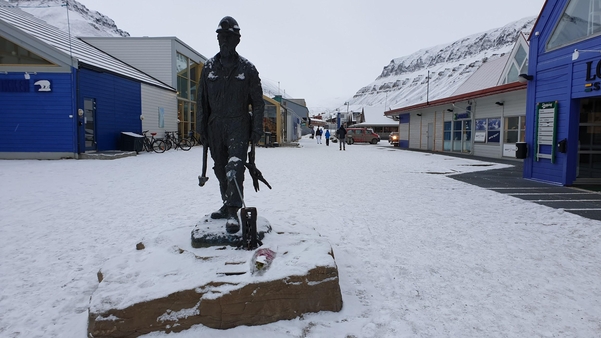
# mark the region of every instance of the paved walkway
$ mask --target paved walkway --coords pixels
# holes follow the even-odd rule
[[[489,162],[501,163],[513,165],[513,167],[502,169],[488,170],[448,176],[454,179],[505,194],[547,206],[559,209],[591,219],[601,220],[601,192],[589,190],[577,187],[568,187],[550,184],[523,178],[523,164],[520,160],[498,159],[443,153],[438,152],[435,154],[461,157]]]

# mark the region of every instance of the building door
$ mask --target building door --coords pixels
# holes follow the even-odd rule
[[[456,152],[469,153],[471,152],[472,144],[472,120],[459,120],[453,122],[453,140],[452,151]]]
[[[84,119],[85,141],[85,151],[92,151],[97,149],[96,131],[96,126],[95,122],[96,118],[96,104],[95,99],[84,99]]]
[[[577,176],[577,181],[590,181],[601,182],[601,99],[592,98],[594,99],[583,99],[581,102],[579,118],[579,146]]]
[[[427,128],[427,149],[428,151],[432,151],[433,149],[433,141],[434,137],[433,127],[433,123],[428,123]]]

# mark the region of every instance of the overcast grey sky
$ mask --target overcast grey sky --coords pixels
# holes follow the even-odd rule
[[[367,1],[339,0],[224,0],[218,1],[196,0],[77,0],[88,8],[109,16],[122,29],[134,36],[175,36],[206,57],[211,57],[218,52],[215,30],[221,18],[227,15],[234,17],[240,25],[242,38],[237,51],[256,65],[263,80],[279,86],[294,98],[304,98],[312,112],[317,113],[320,108],[336,108],[354,95],[356,91],[372,82],[392,59],[411,54],[420,49],[451,42],[466,36],[502,26],[518,19],[538,15],[546,0],[509,0],[499,1],[477,0],[371,0]]]

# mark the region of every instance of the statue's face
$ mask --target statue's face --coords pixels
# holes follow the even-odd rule
[[[221,56],[227,56],[232,55],[235,51],[236,47],[240,41],[240,36],[230,33],[225,32],[223,33],[218,33],[217,37],[219,44]]]

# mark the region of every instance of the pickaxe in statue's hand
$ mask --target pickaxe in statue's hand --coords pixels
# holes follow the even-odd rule
[[[273,189],[270,185],[265,179],[260,171],[256,168],[255,161],[255,147],[254,143],[251,143],[251,150],[248,154],[248,163],[245,163],[246,168],[248,169],[253,181],[253,186],[256,192],[260,191],[259,190],[259,181],[263,182],[269,189]]]
[[[199,182],[199,186],[201,187],[205,185],[209,178],[206,175],[207,167],[208,147],[208,143],[207,145],[206,142],[203,145],[203,161],[202,172],[201,176],[198,176]]]

